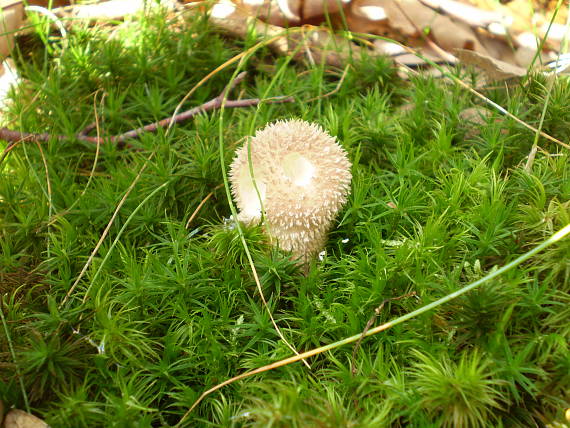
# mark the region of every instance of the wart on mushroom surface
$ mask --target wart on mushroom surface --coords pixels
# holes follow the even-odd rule
[[[284,250],[291,251],[305,262],[322,249],[328,232],[336,215],[346,201],[351,179],[350,164],[346,153],[334,138],[328,134],[318,125],[299,120],[276,121],[258,132],[251,140],[238,150],[230,171],[233,194],[240,212],[239,221],[250,223],[260,221],[263,206],[266,233]],[[253,172],[253,179],[250,170],[250,160]]]

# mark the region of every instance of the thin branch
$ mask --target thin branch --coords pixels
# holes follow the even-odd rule
[[[122,145],[127,140],[137,138],[145,132],[155,132],[157,129],[167,127],[172,123],[179,123],[189,119],[201,113],[220,108],[223,100],[217,97],[201,105],[181,113],[173,117],[169,117],[157,122],[124,133],[116,136],[110,137],[111,141]],[[258,105],[263,101],[258,98],[238,100],[228,100],[225,104],[226,108],[246,107]],[[281,103],[292,102],[295,100],[291,97],[280,97],[267,100],[264,102],[271,103]]]
[[[93,123],[88,124],[83,130],[78,133],[78,135],[85,136],[87,135],[97,127],[97,123],[95,122],[91,122]]]
[[[273,104],[295,102],[293,98],[288,96],[276,97],[264,100],[258,98],[254,98],[239,100],[224,100],[228,92],[230,91],[245,78],[246,74],[244,71],[228,86],[217,96],[201,105],[150,124],[116,135],[105,137],[93,136],[85,135],[93,129],[92,123],[73,137],[62,135],[53,135],[49,133],[34,133],[22,132],[0,127],[0,139],[7,141],[9,143],[0,157],[0,165],[7,155],[17,144],[25,142],[34,142],[38,143],[52,140],[67,141],[74,139],[93,144],[100,144],[106,141],[117,144],[119,148],[133,148],[133,146],[126,141],[138,138],[143,134],[149,132],[154,132],[160,128],[171,128],[173,124],[182,122],[188,120],[201,113],[221,108],[223,102],[225,108],[240,108],[254,106],[263,103],[271,103]]]

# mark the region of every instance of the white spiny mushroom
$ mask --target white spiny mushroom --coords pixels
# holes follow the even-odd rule
[[[289,120],[272,123],[256,133],[249,142],[253,175],[252,179],[248,157],[248,143],[239,149],[231,166],[230,175],[232,191],[239,210],[239,220],[246,223],[259,222],[264,209],[265,230],[271,238],[276,240],[282,249],[292,252],[304,261],[317,254],[323,248],[327,233],[336,215],[346,201],[351,179],[350,164],[346,153],[333,137],[328,134],[318,125],[299,120]]]

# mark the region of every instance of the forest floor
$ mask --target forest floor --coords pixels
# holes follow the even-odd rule
[[[345,339],[438,300],[512,262],[570,223],[570,151],[489,106],[458,82],[471,82],[473,73],[458,66],[450,72],[455,79],[420,74],[403,81],[387,58],[352,57],[344,69],[275,55],[253,35],[241,41],[221,34],[203,18],[188,19],[183,28],[157,11],[118,27],[72,27],[64,45],[32,37],[16,61],[23,80],[12,96],[3,122],[13,131],[48,135],[0,143],[5,155],[0,166],[0,398],[6,410],[15,407],[36,414],[52,426],[196,426],[317,427],[564,426],[564,412],[570,405],[570,239],[560,240],[517,266],[451,301],[359,342],[341,346],[301,361],[238,380],[208,395],[188,412],[203,392],[240,374],[294,355],[272,324],[269,312],[289,344],[300,353]],[[238,146],[264,124],[289,117],[314,122],[339,140],[353,165],[350,195],[329,236],[324,253],[304,268],[268,243],[261,227],[233,228],[225,174]],[[513,84],[481,89],[482,94],[534,128],[564,142],[570,134],[569,77],[551,79],[537,72]],[[214,109],[182,122],[121,140],[108,138],[173,115],[184,95],[189,94],[180,111],[199,106],[221,94],[241,70],[248,75],[227,94],[230,99],[269,99],[251,107]],[[262,301],[242,239],[247,245],[268,307]],[[271,103],[271,97],[292,97],[292,102]]]

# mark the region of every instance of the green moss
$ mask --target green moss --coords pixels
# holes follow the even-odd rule
[[[530,172],[523,169],[534,136],[518,124],[493,113],[480,128],[460,121],[459,112],[478,103],[468,92],[450,82],[422,77],[400,82],[387,60],[355,59],[339,87],[342,71],[296,63],[263,49],[244,64],[249,76],[231,94],[244,97],[294,96],[295,103],[214,112],[131,142],[138,150],[120,149],[107,142],[99,147],[71,139],[42,144],[48,175],[38,145],[19,143],[0,167],[0,291],[7,335],[0,335],[0,397],[6,406],[24,407],[24,390],[32,408],[54,426],[173,426],[203,391],[239,373],[289,356],[260,300],[239,233],[225,220],[231,215],[223,183],[222,166],[228,166],[239,140],[271,120],[294,117],[315,121],[338,138],[353,162],[352,194],[329,238],[323,260],[315,260],[306,271],[269,245],[258,227],[243,230],[273,316],[289,341],[302,351],[362,332],[382,300],[414,292],[418,297],[388,302],[375,322],[384,322],[447,294],[507,263],[570,222],[570,166],[568,151],[544,140]],[[570,240],[553,245],[519,268],[436,310],[362,342],[353,361],[350,345],[311,359],[311,370],[298,363],[237,382],[207,397],[185,421],[185,426],[528,426],[562,419],[562,411],[569,406]],[[202,18],[187,23],[182,31],[159,14],[135,20],[114,33],[106,29],[71,29],[67,48],[40,49],[20,60],[25,80],[15,93],[9,115],[14,129],[73,136],[99,116],[101,136],[116,134],[171,115],[183,96],[211,71],[249,46],[216,33]],[[537,75],[524,87],[489,94],[493,99],[536,126],[547,94]],[[569,83],[561,77],[552,90],[543,129],[564,141],[567,137]],[[121,200],[145,164],[146,168],[125,202],[92,263],[66,303],[61,305]],[[235,69],[232,65],[195,91],[183,108],[191,108],[221,93]],[[211,194],[186,230],[185,224],[203,200]],[[15,362],[6,350],[9,340],[15,348]],[[124,227],[116,246],[110,245]]]

